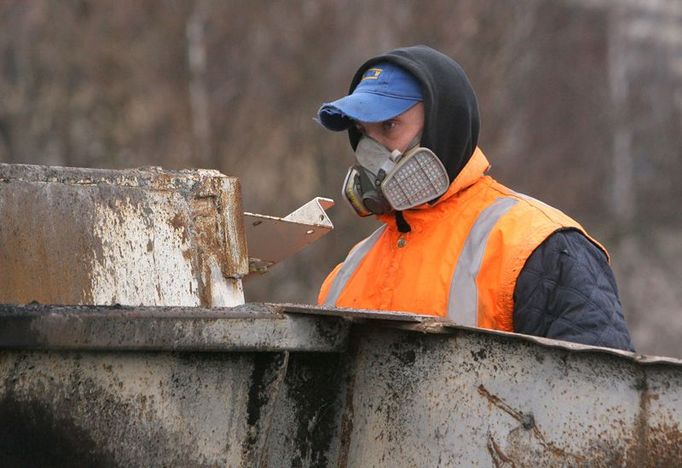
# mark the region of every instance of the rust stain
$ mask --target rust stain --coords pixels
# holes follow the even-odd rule
[[[682,432],[678,425],[659,424],[648,429],[648,437],[644,442],[645,446],[641,453],[646,453],[646,458],[641,465],[637,460],[630,466],[682,466]]]
[[[520,422],[522,422],[523,417],[523,413],[520,412],[514,409],[501,399],[497,396],[492,394],[481,384],[478,388],[478,392],[487,399],[494,405],[502,410]]]
[[[236,179],[221,177],[213,177],[201,181],[193,190],[193,197],[190,201],[192,221],[192,246],[197,255],[194,259],[194,265],[200,276],[200,294],[202,305],[211,306],[211,264],[215,262],[225,278],[240,278],[248,273],[248,259],[243,224],[240,189]]]
[[[92,303],[92,292],[90,288],[89,265],[96,255],[98,241],[92,233],[79,229],[84,220],[93,216],[87,200],[82,194],[88,193],[90,188],[80,187],[81,196],[71,188],[51,183],[43,185],[22,183],[11,183],[0,187],[0,211],[4,215],[0,227],[0,302],[20,304],[30,302],[71,304]],[[91,220],[84,222],[92,224]]]
[[[478,388],[478,392],[494,405],[508,414],[521,423],[524,429],[531,430],[533,434],[544,449],[561,458],[570,458],[579,463],[583,463],[586,461],[585,457],[567,452],[554,444],[553,442],[547,441],[544,435],[535,422],[532,414],[526,414],[513,408],[503,400],[497,396],[491,393],[481,384]]]
[[[147,168],[152,170],[149,171],[154,173],[153,182],[153,188],[156,190],[172,190],[175,184],[175,177],[169,173],[158,168]]]
[[[229,248],[226,252],[227,268],[230,275],[241,276],[248,274],[248,249],[243,220],[243,211],[241,189],[238,179],[228,178],[223,178],[220,182],[221,184],[220,211],[223,216],[224,222],[226,226],[225,233],[225,240]]]
[[[183,217],[180,213],[176,213],[174,217],[172,219],[170,223],[175,229],[181,229],[185,227],[186,226],[186,222]]]
[[[506,455],[501,449],[489,433],[488,439],[487,448],[493,462],[496,468],[499,468],[503,466],[510,466],[514,468],[517,467],[513,460]]]
[[[641,378],[637,383],[636,387],[640,392],[639,411],[636,418],[634,431],[636,443],[631,446],[631,453],[629,454],[638,466],[645,466],[648,456],[648,441],[649,437],[648,430],[648,423],[650,396],[645,370]]]
[[[182,239],[183,243],[187,243],[189,236],[188,221],[186,217],[183,213],[177,212],[169,222],[170,225],[176,230],[182,232]]]
[[[659,395],[653,392],[649,385],[645,369],[641,378],[637,383],[636,388],[640,390],[639,412],[635,421],[635,425],[627,453],[628,466],[646,467],[651,466],[682,466],[682,432],[677,424],[670,424],[660,423],[655,426],[650,426],[651,412],[651,402],[659,399]]]
[[[224,246],[222,242],[221,228],[216,210],[216,197],[204,194],[191,200],[192,224],[192,248],[198,254],[194,258],[195,270],[199,272],[200,278],[199,283],[200,287],[199,292],[202,306],[211,307],[212,301],[210,259],[214,258],[223,272],[225,264],[224,253]]]

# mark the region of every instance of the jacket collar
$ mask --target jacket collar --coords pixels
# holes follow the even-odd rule
[[[434,205],[423,204],[416,209],[421,209],[436,205],[469,187],[482,178],[491,166],[481,149],[477,147],[472,156],[465,166],[450,185],[448,189],[438,200]]]
[[[426,221],[440,212],[439,206],[444,205],[446,201],[470,187],[483,177],[490,167],[488,160],[480,148],[477,147],[472,156],[465,166],[450,185],[447,191],[433,204],[426,203],[409,210],[403,213],[407,221],[411,224],[415,222],[419,224],[422,221]],[[377,216],[380,221],[387,224],[392,228],[395,228],[395,218],[394,214],[386,214]]]

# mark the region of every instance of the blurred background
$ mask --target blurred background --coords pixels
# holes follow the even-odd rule
[[[337,229],[307,250],[245,284],[247,301],[314,302],[323,277],[355,243],[376,228],[376,221],[357,218],[339,197],[340,185],[353,157],[345,135],[327,132],[312,121],[320,104],[345,95],[354,70],[367,58],[396,47],[422,43],[441,50],[463,64],[479,96],[482,118],[480,145],[493,165],[492,175],[509,186],[558,207],[580,221],[611,253],[626,317],[638,352],[682,357],[682,9],[681,0],[446,0],[422,1],[312,0],[302,1],[135,0],[1,0],[0,5],[0,162],[111,168],[162,166],[166,168],[214,168],[241,179],[245,210],[282,217],[315,196],[329,196],[338,202],[330,213]]]

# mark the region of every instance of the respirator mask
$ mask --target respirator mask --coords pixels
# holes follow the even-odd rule
[[[439,159],[430,149],[419,146],[420,134],[415,138],[403,154],[398,150],[391,151],[372,138],[365,135],[359,141],[355,152],[357,163],[349,169],[343,184],[342,194],[359,216],[365,217],[374,214],[383,214],[410,209],[439,197],[447,190],[449,183],[447,171]]]

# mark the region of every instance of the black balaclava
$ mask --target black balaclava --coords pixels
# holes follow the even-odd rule
[[[414,75],[421,84],[425,116],[424,128],[421,141],[421,146],[431,149],[443,163],[452,182],[472,156],[477,144],[480,124],[477,99],[473,89],[464,71],[457,62],[443,54],[427,46],[419,45],[410,47],[396,49],[385,54],[372,58],[363,64],[355,74],[350,86],[349,94],[353,92],[367,69],[380,62],[390,62],[400,66]],[[348,130],[351,146],[355,150],[361,135],[355,127],[351,126]]]

